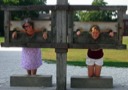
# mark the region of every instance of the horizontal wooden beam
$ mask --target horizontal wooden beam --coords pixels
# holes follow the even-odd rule
[[[53,10],[54,9],[54,5],[48,5],[50,6],[42,5],[30,5],[26,6],[1,6],[1,10],[6,10],[13,11],[17,11],[22,10],[20,11],[25,10],[40,10],[38,11],[43,10]]]
[[[97,48],[110,49],[126,49],[126,45],[122,44],[121,45],[115,44],[70,44],[69,43],[68,48],[72,48],[81,49],[79,48],[84,49],[93,48]]]
[[[86,5],[30,5],[28,6],[0,6],[0,10],[6,10],[13,11],[17,11],[22,10],[20,11],[25,10],[40,10],[38,11],[43,10],[127,10],[127,6],[111,6],[113,5],[109,6],[100,6]]]
[[[39,44],[35,43],[18,43],[14,42],[16,43],[12,43],[10,42],[9,44],[5,42],[6,43],[1,43],[1,46],[4,47],[34,47],[38,48],[36,47],[49,48],[53,48],[54,46],[54,44],[48,43],[37,43]]]
[[[10,44],[6,43],[1,43],[1,46],[4,47],[29,47],[44,48],[55,48],[56,50],[59,49],[57,50],[62,49],[66,49],[67,51],[68,48],[81,49],[96,48],[112,49],[126,49],[127,48],[126,45],[122,44],[121,45],[115,44],[68,44],[64,43],[66,44],[60,43],[62,44],[58,43],[59,44],[55,43],[37,43],[39,44],[35,43],[25,43],[27,44],[19,43],[8,43]]]
[[[71,5],[70,8],[70,10],[121,10],[119,9],[123,10],[121,9],[126,10],[127,10],[127,6],[101,6],[87,5]]]

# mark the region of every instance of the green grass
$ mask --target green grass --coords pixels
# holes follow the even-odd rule
[[[104,49],[104,66],[108,66],[121,67],[128,67],[128,50],[124,50],[108,49]],[[88,49],[68,49],[67,58],[67,62],[69,65],[84,66],[85,66],[85,61],[87,50]],[[55,49],[51,48],[53,49],[49,48],[42,48],[42,57],[46,62],[51,63],[56,63],[56,56]],[[123,37],[123,44],[126,44],[128,48],[128,36],[124,36],[126,37]],[[0,42],[3,42],[4,40],[4,38],[2,37],[0,37]]]
[[[0,43],[4,41],[4,38],[2,37],[0,37]]]
[[[124,50],[110,49],[104,49],[104,66],[108,66],[121,67],[128,67],[128,50]],[[87,50],[88,49],[68,49],[67,58],[67,63],[71,65],[81,66],[85,66],[85,61]],[[46,48],[44,49],[43,47],[42,51],[42,55],[44,60],[48,62],[56,62],[56,57],[55,50],[53,49]],[[128,48],[128,36],[124,36],[123,39],[123,44],[126,44]]]
[[[108,66],[121,67],[128,67],[128,50],[117,50],[113,49],[109,50],[105,49],[104,52],[104,66]],[[85,66],[85,60],[87,49],[70,49],[68,50],[67,59],[67,63],[71,65],[81,66]],[[54,49],[50,49],[46,48],[48,49],[42,49],[43,57],[44,60],[48,62],[56,62],[56,55],[54,51]]]

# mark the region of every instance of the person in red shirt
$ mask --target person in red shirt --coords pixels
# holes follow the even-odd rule
[[[103,63],[103,55],[104,57],[103,49],[99,47],[91,47],[89,48],[88,48],[86,60],[86,62],[88,70],[88,77],[99,77],[100,76]],[[101,37],[102,35],[101,34],[100,27],[97,25],[92,25],[90,29],[90,33],[88,35],[86,39],[89,40],[86,42],[90,44],[94,44],[94,45],[99,43],[101,40],[102,42]],[[114,35],[113,31],[110,31],[108,34],[109,37],[113,37]],[[78,36],[80,36],[80,31],[79,33],[77,33],[76,32],[77,37]],[[79,35],[78,35],[77,34],[79,34]]]
[[[101,70],[103,63],[103,49],[99,48],[95,49],[90,49],[92,48],[88,49],[86,61],[86,63],[88,67],[88,76],[91,77],[95,76],[98,77],[100,76]],[[100,30],[99,26],[95,25],[94,25],[90,28],[91,36],[94,40],[95,40],[99,38],[100,34]]]
[[[89,48],[87,54],[86,63],[88,67],[88,76],[91,77],[96,76],[94,77],[99,77],[100,76],[103,63],[103,55],[104,57],[103,49],[101,48],[97,48],[93,49]],[[90,28],[90,32],[92,39],[96,40],[95,41],[99,39],[100,35],[101,34],[100,29],[98,25],[94,25]],[[113,31],[109,32],[108,35],[109,37],[113,37],[114,35]]]

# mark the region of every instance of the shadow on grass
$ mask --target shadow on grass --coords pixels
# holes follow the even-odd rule
[[[128,62],[104,62],[104,66],[113,67],[128,67]],[[85,61],[67,61],[68,66],[69,65],[78,66],[86,66]],[[50,63],[56,63],[56,60],[44,60],[45,62]]]

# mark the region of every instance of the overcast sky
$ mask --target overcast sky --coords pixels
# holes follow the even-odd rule
[[[107,5],[128,5],[128,0],[103,0],[109,4]],[[69,0],[67,1],[71,4],[78,4],[91,5],[91,4],[93,0]],[[56,1],[58,0],[47,0],[47,4],[56,4]]]
[[[91,4],[93,0],[68,0],[69,3],[73,5],[91,5]],[[128,0],[103,0],[109,4],[107,5],[124,5],[128,6]],[[57,1],[58,0],[47,0],[47,5],[55,5]],[[128,14],[128,9],[126,13]]]

